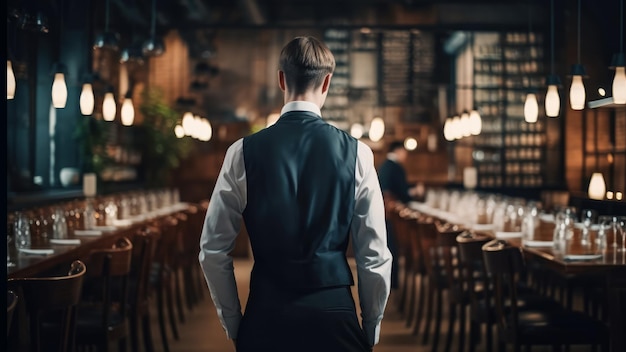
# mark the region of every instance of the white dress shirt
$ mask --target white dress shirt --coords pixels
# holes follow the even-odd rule
[[[242,215],[247,203],[246,173],[243,155],[243,139],[239,139],[228,148],[223,164],[210,200],[201,236],[199,259],[219,318],[228,338],[236,339],[242,313],[234,275],[233,260],[229,254],[232,250],[242,222]],[[359,141],[355,172],[355,207],[351,227],[352,242],[357,268],[357,279],[363,329],[372,346],[378,343],[382,318],[390,291],[391,255],[387,247],[384,206],[380,186],[374,164],[373,153],[367,145]],[[286,103],[280,114],[290,111],[309,111],[321,116],[319,107],[311,102],[297,101]]]

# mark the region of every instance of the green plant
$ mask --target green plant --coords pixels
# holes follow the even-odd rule
[[[73,137],[77,140],[81,147],[81,157],[83,164],[82,168],[84,173],[92,172],[99,174],[106,168],[114,163],[113,159],[106,153],[106,146],[109,134],[109,122],[102,120],[98,120],[90,116],[79,117]]]
[[[170,184],[171,171],[179,166],[182,159],[188,156],[192,148],[192,141],[188,138],[177,138],[174,132],[175,127],[180,118],[179,113],[165,102],[161,90],[157,88],[149,88],[143,91],[140,110],[144,118],[143,122],[137,126],[138,134],[136,149],[141,151],[143,176],[147,186],[152,187],[166,186]]]

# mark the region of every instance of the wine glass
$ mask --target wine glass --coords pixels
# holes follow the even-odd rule
[[[581,213],[581,221],[583,226],[582,233],[581,244],[584,246],[590,246],[590,234],[592,225],[596,223],[598,216],[597,211],[592,209],[583,209]]]
[[[619,216],[621,217],[616,217],[617,225],[617,231],[620,233],[621,237],[622,246],[621,251],[622,253],[626,253],[626,216]]]

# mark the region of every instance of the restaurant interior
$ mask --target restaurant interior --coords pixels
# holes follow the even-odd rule
[[[404,166],[408,182],[421,190],[412,203],[386,203],[386,213],[398,236],[401,283],[390,298],[388,309],[396,321],[388,324],[375,351],[490,351],[501,346],[517,351],[523,345],[565,346],[585,352],[590,345],[614,352],[626,350],[626,110],[624,0],[7,0],[7,76],[6,126],[7,136],[7,348],[11,351],[48,351],[47,345],[62,351],[231,351],[231,343],[207,348],[199,334],[196,344],[179,345],[191,328],[194,313],[212,321],[219,339],[223,339],[197,258],[199,238],[209,201],[228,147],[239,139],[271,126],[279,117],[283,102],[277,74],[280,49],[295,36],[311,35],[323,40],[335,56],[336,66],[322,114],[324,120],[370,146],[376,167],[385,161],[390,143],[402,141],[409,154]],[[513,309],[518,325],[505,325],[512,300],[500,294],[516,290],[521,280],[520,301],[537,299],[537,305]],[[252,260],[245,226],[231,254],[246,266]],[[588,333],[554,323],[558,319],[578,322]],[[553,327],[529,332],[518,327],[526,323]],[[547,311],[560,315],[552,320],[528,317],[534,312],[543,317]],[[49,309],[64,311],[61,321],[51,321]],[[499,287],[514,279],[515,290]]]

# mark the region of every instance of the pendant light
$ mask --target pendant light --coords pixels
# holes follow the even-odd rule
[[[534,91],[529,91],[526,96],[524,106],[524,118],[525,122],[529,123],[533,123],[537,122],[539,110],[538,104],[537,97]],[[528,31],[529,45],[531,44],[530,39],[532,35],[532,4],[529,4],[529,25]],[[529,85],[532,90],[532,80],[530,76],[528,79]]]
[[[92,115],[94,110],[95,102],[94,94],[93,90],[93,86],[91,82],[84,82],[82,88],[79,101],[81,114],[87,116]]]
[[[554,74],[554,0],[551,0],[551,69],[551,73],[548,77],[546,82],[548,86],[547,92],[545,100],[545,109],[547,117],[558,117],[560,110],[560,97],[558,92],[558,88],[560,85],[560,80],[558,76]]]
[[[188,111],[183,115],[182,124],[182,126],[184,130],[185,135],[190,136],[191,136],[193,130],[194,116],[192,112]]]
[[[604,199],[606,190],[606,186],[604,178],[602,173],[598,172],[594,172],[590,180],[588,188],[588,194],[589,198],[593,199],[600,200]]]
[[[165,52],[165,47],[162,39],[156,36],[156,16],[157,18],[156,9],[156,0],[152,0],[151,25],[151,29],[150,36],[148,40],[144,42],[142,49],[144,56],[149,57],[156,57],[161,55]]]
[[[616,104],[626,104],[626,61],[623,48],[624,39],[623,36],[624,28],[623,30],[624,1],[620,0],[620,52],[614,55],[612,59],[611,68],[616,70],[612,85],[613,102]]]
[[[119,34],[115,32],[110,32],[109,27],[110,1],[106,0],[105,5],[105,27],[104,32],[97,36],[94,42],[93,49],[104,49],[104,48],[118,51],[119,47],[119,40],[120,42]]]
[[[469,115],[470,127],[470,131],[471,135],[478,135],[481,133],[482,129],[482,119],[479,112],[477,108],[475,108],[470,111]]]
[[[129,126],[133,125],[135,113],[133,104],[132,99],[132,94],[130,88],[123,101],[121,109],[121,121],[124,126]]]
[[[461,132],[461,136],[464,137],[468,137],[472,135],[471,130],[471,123],[470,119],[469,112],[465,111],[463,111],[460,117]]]
[[[577,34],[578,38],[577,59],[578,57],[577,63],[573,65],[571,71],[572,81],[570,89],[570,105],[573,110],[582,110],[585,105],[585,88],[583,82],[583,76],[587,76],[581,61],[580,35],[581,31],[581,0],[578,0],[578,19]]]
[[[65,74],[67,70],[65,65],[59,62],[58,62],[53,65],[54,79],[51,92],[52,102],[54,108],[65,108],[68,94],[67,87],[65,80]],[[63,39],[63,23],[64,1],[61,1],[60,3],[59,34],[59,47],[62,43]],[[57,52],[57,57],[60,56]]]
[[[15,95],[16,87],[16,80],[12,66],[12,64],[11,60],[7,60],[7,100],[14,99]]]
[[[103,117],[105,121],[113,121],[115,118],[117,108],[112,87],[109,87],[106,92],[104,98],[103,102],[102,111]]]
[[[384,120],[380,117],[376,117],[372,119],[370,126],[369,133],[369,137],[372,142],[377,142],[381,140],[383,138],[385,130],[385,125]]]

